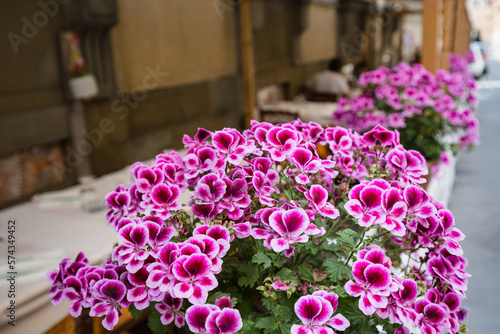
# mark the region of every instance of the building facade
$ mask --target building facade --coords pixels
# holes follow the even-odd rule
[[[165,149],[182,147],[182,134],[194,135],[198,127],[214,130],[226,127],[245,128],[258,106],[258,92],[274,86],[282,99],[291,99],[303,91],[304,83],[315,73],[325,69],[329,60],[339,55],[346,63],[366,63],[370,69],[382,65],[390,66],[420,57],[432,69],[447,66],[440,55],[450,51],[465,51],[458,47],[467,25],[458,33],[459,20],[454,20],[453,31],[443,26],[449,11],[454,19],[460,13],[462,0],[391,1],[384,0],[150,0],[143,2],[132,0],[31,0],[21,1],[10,0],[2,2],[0,55],[3,65],[0,69],[0,192],[0,206],[29,198],[34,193],[74,184],[82,174],[104,175],[139,160],[148,160]],[[86,69],[96,77],[100,92],[95,97],[75,101],[68,92],[69,80],[66,55],[62,50],[61,35],[69,30],[77,33]],[[428,25],[438,27],[429,32]]]

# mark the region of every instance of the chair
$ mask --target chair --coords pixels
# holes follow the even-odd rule
[[[337,102],[339,98],[340,97],[335,94],[328,93],[324,93],[308,90],[307,90],[305,94],[305,97],[307,101],[316,102]]]
[[[269,110],[261,109],[260,112],[260,116],[261,121],[266,122],[268,122],[274,124],[286,123],[290,122],[299,118],[299,116],[297,112],[278,110]]]

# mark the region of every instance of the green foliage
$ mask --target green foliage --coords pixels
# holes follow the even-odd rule
[[[132,303],[128,308],[129,312],[130,312],[134,319],[138,319],[140,316],[142,311],[136,309],[135,305]]]
[[[343,243],[348,245],[351,249],[355,248],[357,242],[356,242],[355,238],[358,239],[360,238],[360,234],[355,231],[351,229],[345,229],[336,233],[340,237],[336,238],[338,243]]]
[[[244,334],[255,334],[259,333],[259,332],[255,326],[255,323],[252,319],[251,321],[250,317],[244,320],[246,321],[243,322],[243,326],[240,332]]]
[[[279,329],[280,327],[280,333],[283,334],[287,334],[291,333],[291,329],[293,325],[288,323],[281,323]]]
[[[440,142],[440,137],[454,128],[438,113],[433,108],[427,108],[423,110],[422,115],[415,115],[406,119],[406,126],[405,131],[401,131],[400,136],[401,143],[407,150],[412,149],[420,152],[427,161],[439,161],[440,157],[440,153],[446,149],[445,145]]]
[[[294,315],[293,309],[294,308],[285,306],[279,304],[274,307],[274,310],[275,316],[283,322],[290,322],[292,319]]]
[[[251,288],[255,286],[257,284],[257,280],[259,277],[259,273],[258,269],[254,264],[250,263],[242,263],[239,268],[241,273],[241,275],[238,280],[238,285],[245,287]]]
[[[166,326],[162,324],[160,319],[161,315],[158,311],[155,310],[149,315],[148,320],[148,326],[154,334],[164,334],[168,332],[169,326]]]
[[[271,330],[274,330],[278,328],[279,324],[275,321],[273,317],[262,317],[264,318],[260,318],[256,323],[255,326],[260,329],[263,330],[263,333],[268,333],[273,331]]]
[[[307,251],[309,254],[314,255],[318,254],[319,250],[319,248],[314,242],[310,241],[304,245],[303,250]]]
[[[351,278],[351,269],[346,265],[343,262],[332,259],[327,259],[323,262],[323,267],[324,265],[325,269],[328,274],[330,279],[336,282],[342,281]]]
[[[344,331],[345,334],[353,333],[354,334],[363,333],[372,334],[378,334],[378,331],[375,326],[372,317],[364,315],[359,309],[356,302],[351,302],[346,310],[342,314],[347,318],[348,318],[351,324],[349,328]]]
[[[294,307],[295,301],[290,299],[283,299],[272,301],[268,299],[262,299],[262,304],[267,312],[266,316],[257,321],[255,325],[260,331],[260,333],[277,334],[285,333],[289,334],[292,325],[297,322],[294,311]]]
[[[282,282],[283,281],[287,280],[298,284],[300,282],[296,273],[291,270],[292,269],[287,268],[283,268],[275,275],[281,277]]]
[[[299,276],[301,280],[310,283],[314,283],[314,277],[312,272],[309,266],[303,263],[304,264],[300,264],[297,268],[297,270],[300,274],[300,276]]]
[[[262,265],[264,269],[266,269],[270,267],[272,263],[272,262],[271,258],[262,252],[257,252],[252,258],[252,262],[259,265]]]

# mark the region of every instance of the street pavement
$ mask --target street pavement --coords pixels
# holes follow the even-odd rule
[[[466,236],[465,240],[461,242],[464,252],[464,256],[469,260],[467,271],[472,275],[468,283],[467,299],[462,303],[469,310],[468,326],[470,334],[500,334],[500,328],[500,151],[500,55],[492,57],[489,62],[489,73],[479,80],[480,91],[479,98],[480,103],[477,114],[480,124],[481,144],[472,151],[462,153],[457,161],[456,177],[453,190],[448,207],[454,214],[457,227],[463,231]]]

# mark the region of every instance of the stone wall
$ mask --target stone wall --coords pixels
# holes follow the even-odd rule
[[[88,103],[86,107],[87,123],[88,129],[97,128],[100,121],[106,117],[111,119],[116,128],[110,133],[105,135],[101,144],[95,148],[91,157],[92,169],[97,176],[121,168],[138,160],[147,160],[166,149],[178,148],[182,147],[182,134],[194,135],[198,127],[203,127],[210,130],[216,130],[226,127],[235,127],[240,128],[242,123],[242,106],[239,79],[236,75],[215,80],[169,88],[164,88],[145,92],[144,98],[134,99],[132,94],[121,93],[110,100]]]

